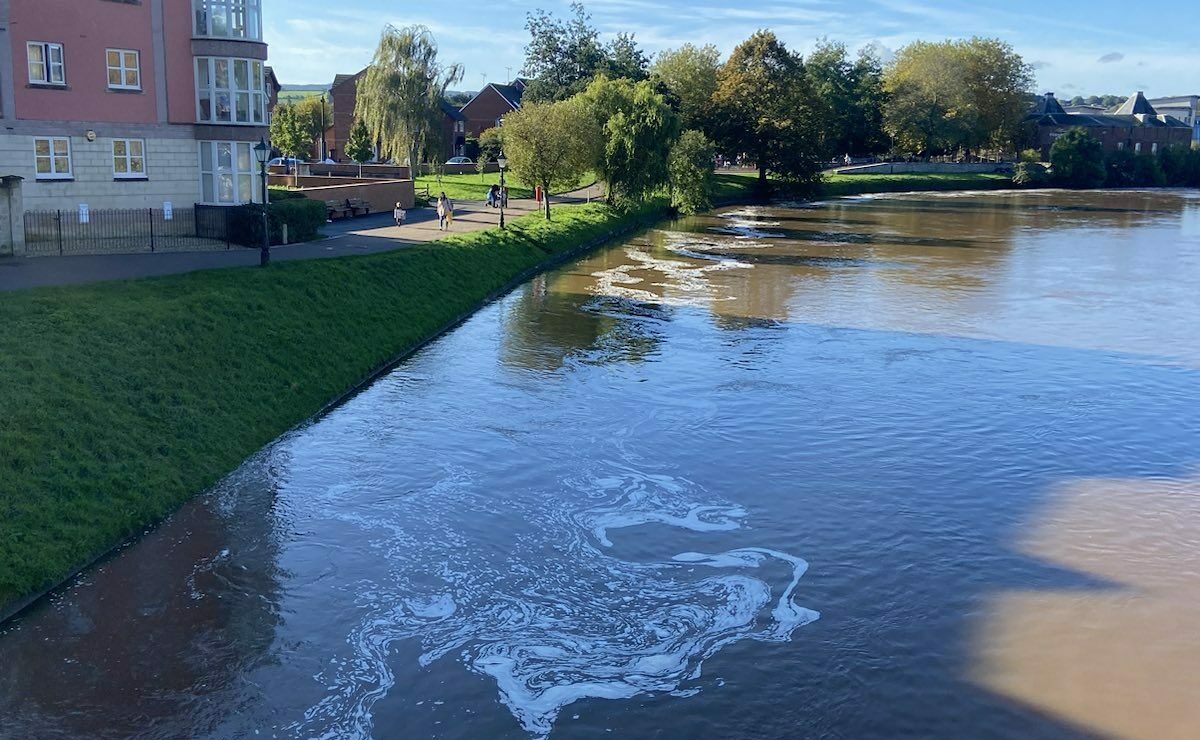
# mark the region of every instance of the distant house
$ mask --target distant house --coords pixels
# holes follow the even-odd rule
[[[1043,157],[1049,158],[1050,148],[1055,140],[1068,130],[1075,127],[1083,127],[1094,137],[1101,141],[1106,151],[1127,149],[1139,153],[1153,153],[1166,146],[1188,145],[1192,138],[1192,127],[1171,115],[1160,115],[1140,91],[1112,112],[1068,112],[1051,93],[1046,93],[1029,113],[1025,121]]]
[[[1192,127],[1192,141],[1200,144],[1200,95],[1190,95],[1172,97],[1156,98],[1149,101],[1159,113],[1172,116]]]
[[[335,76],[330,92],[333,111],[333,124],[326,133],[326,141],[330,157],[338,161],[349,161],[344,153],[354,122],[354,113],[357,101],[357,84],[366,71],[366,68],[355,74],[339,74]],[[442,145],[439,150],[442,161],[454,156],[461,156],[465,149],[465,119],[458,109],[444,99],[441,101],[442,117]]]
[[[460,109],[466,120],[466,134],[476,138],[485,130],[501,125],[503,117],[509,113],[520,109],[522,97],[529,81],[520,77],[509,84],[488,84]]]

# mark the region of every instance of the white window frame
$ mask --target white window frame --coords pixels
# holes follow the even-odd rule
[[[65,86],[65,51],[62,43],[31,41],[26,43],[27,75],[30,85],[48,85]],[[41,79],[35,78],[33,68],[35,64],[41,64],[43,75]],[[35,62],[31,52],[36,48],[41,56],[41,61]],[[57,51],[58,61],[53,61],[54,51]],[[57,80],[55,74],[57,70]]]
[[[34,167],[36,180],[73,180],[72,144],[69,137],[53,136],[34,136]],[[63,159],[62,155],[55,153],[56,143],[65,143],[66,151],[65,157],[67,166],[65,171],[58,169],[58,160]],[[43,141],[47,142],[48,154],[44,155],[38,153],[38,144]],[[50,168],[49,172],[41,172],[38,167],[39,161],[45,159]]]
[[[195,36],[258,41],[262,41],[262,0],[192,0],[193,16],[193,32]]]
[[[1142,150],[1142,143],[1140,142],[1135,142],[1134,149],[1135,154],[1140,154]]]
[[[232,57],[195,57],[196,120],[201,123],[261,127],[267,126],[267,101],[264,63],[260,60]],[[246,65],[246,87],[239,87],[237,79],[237,69],[240,64]],[[225,86],[218,85],[218,71],[223,64],[225,71]],[[239,121],[238,116],[244,100],[247,121]],[[203,105],[206,99],[209,106],[209,115],[205,118]],[[221,118],[221,112],[223,108],[228,110],[228,119]]]
[[[261,176],[250,142],[224,141],[199,141],[200,181],[200,203],[216,205],[235,205],[251,202],[259,202],[261,195]],[[228,166],[223,166],[221,152],[227,146],[230,155]],[[230,197],[223,197],[223,188]],[[243,192],[248,187],[249,192]]]
[[[131,90],[142,90],[140,68],[140,54],[139,50],[112,48],[107,48],[105,52],[105,56],[108,84],[108,89]],[[111,80],[111,74],[115,71],[120,75],[121,84],[114,84]],[[128,84],[128,75],[131,71],[136,77],[134,84]],[[118,55],[118,62],[115,67],[109,57],[114,54]],[[132,55],[133,65],[129,65],[129,55]]]
[[[127,139],[117,138],[112,140],[113,168],[113,178],[120,180],[149,180],[146,164],[146,145],[144,139]],[[134,169],[134,164],[140,160],[141,168],[140,172]],[[120,154],[117,150],[119,144],[124,144],[124,153]],[[140,150],[139,154],[134,153],[134,148]]]

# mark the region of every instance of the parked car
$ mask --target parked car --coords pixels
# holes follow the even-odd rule
[[[289,172],[293,168],[303,163],[303,161],[294,157],[277,157],[268,161],[268,167],[282,166],[288,168]]]
[[[472,159],[464,156],[457,156],[449,159],[445,164],[450,165],[456,165],[473,164]]]

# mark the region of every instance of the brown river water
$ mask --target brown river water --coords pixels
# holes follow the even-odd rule
[[[733,209],[666,224],[536,279],[484,310],[330,413],[276,441],[208,494],[0,629],[0,738],[927,738],[1199,738],[1200,722],[1200,192],[911,194]]]

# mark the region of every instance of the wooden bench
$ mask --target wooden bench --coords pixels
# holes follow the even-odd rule
[[[353,215],[353,210],[348,207],[348,201],[332,200],[326,201],[327,213],[327,218],[331,220],[339,216],[343,217]]]
[[[368,215],[371,211],[370,204],[365,200],[357,198],[351,198],[346,200],[346,206],[352,216],[355,215]]]

